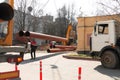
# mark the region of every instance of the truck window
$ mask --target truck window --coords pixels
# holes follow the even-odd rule
[[[3,39],[5,38],[8,32],[7,28],[8,26],[8,22],[7,21],[5,22],[0,23],[0,38]]]
[[[108,34],[108,24],[98,24],[98,34]]]

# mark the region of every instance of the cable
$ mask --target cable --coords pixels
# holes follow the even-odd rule
[[[47,0],[47,2],[43,5],[41,9],[45,9],[43,8],[48,4],[49,0]]]
[[[54,1],[54,3],[56,11],[58,10],[56,4],[55,0]]]

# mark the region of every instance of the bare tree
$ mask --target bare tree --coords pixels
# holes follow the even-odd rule
[[[100,6],[98,10],[97,11],[97,15],[109,15],[116,14],[120,14],[120,0],[109,0],[108,2],[102,1],[104,2],[99,1],[101,2],[98,2],[99,7]]]
[[[19,30],[26,30],[30,31],[28,30],[35,31],[36,31],[39,26],[40,22],[39,18],[40,19],[39,17],[42,15],[43,11],[42,10],[37,3],[36,0],[29,0],[29,2],[26,0],[16,0],[16,6],[17,10],[15,11],[16,17],[15,15],[15,20],[16,26],[15,27]]]
[[[16,13],[15,18],[15,23],[17,24],[17,28],[21,30],[24,30],[25,28],[25,22],[26,16],[27,10],[26,12],[27,4],[27,0],[16,0],[17,4],[16,2],[16,5],[18,9],[18,10],[15,11],[15,15]]]
[[[61,8],[58,10],[58,18],[57,16],[55,24],[57,27],[56,28],[56,32],[59,32],[57,34],[60,36],[65,37],[66,36],[66,32],[68,24],[71,22],[73,24],[75,24],[76,23],[75,18],[75,13],[76,13],[74,8],[74,4],[72,4],[72,5],[68,7],[68,10],[65,5]],[[76,25],[75,26],[76,28]]]
[[[79,11],[78,17],[83,17],[84,14],[82,10],[81,11],[82,8],[80,6]]]
[[[43,27],[43,33],[47,34],[54,35],[55,31],[54,27],[53,16],[46,14],[46,15],[41,17],[42,22],[41,20]]]
[[[97,17],[98,16],[104,15],[116,15],[114,16],[115,17],[111,16],[111,18],[117,21],[119,21],[120,15],[120,0],[112,0],[104,1],[106,0],[102,1],[102,0],[98,2],[99,7],[96,12]]]
[[[75,5],[73,4],[72,3],[71,8],[69,12],[71,12],[67,15],[70,15],[70,20],[68,21],[71,21],[73,28],[74,31],[76,31],[77,22],[75,18],[76,13],[75,9]],[[68,10],[69,10],[69,9],[68,8]],[[81,13],[82,13],[82,12],[81,11]]]
[[[58,17],[56,18],[56,22],[55,23],[57,27],[56,32],[58,32],[57,35],[63,37],[65,37],[67,26],[69,22],[69,20],[67,18],[67,9],[65,5],[63,7],[58,10]]]
[[[39,27],[41,26],[37,24],[40,24],[40,18],[43,14],[43,11],[41,7],[39,7],[39,4],[37,7],[37,1],[36,0],[32,0],[31,4],[29,8],[31,7],[32,9],[33,10],[29,9],[28,8],[29,12],[30,13],[32,13],[30,14],[34,16],[30,17],[31,19],[28,20],[28,24],[29,22],[28,26],[28,30],[30,30],[30,27],[32,27],[34,32],[35,31],[36,31],[38,27]]]

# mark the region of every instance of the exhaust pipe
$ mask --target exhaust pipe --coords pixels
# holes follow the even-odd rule
[[[0,20],[4,21],[8,21],[12,19],[14,15],[14,11],[12,7],[7,3],[0,3]]]

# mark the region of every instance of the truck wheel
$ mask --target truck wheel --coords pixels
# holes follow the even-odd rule
[[[101,58],[101,62],[104,67],[113,69],[118,67],[119,63],[119,59],[117,55],[116,55],[114,51],[108,50],[107,50],[102,54]]]

